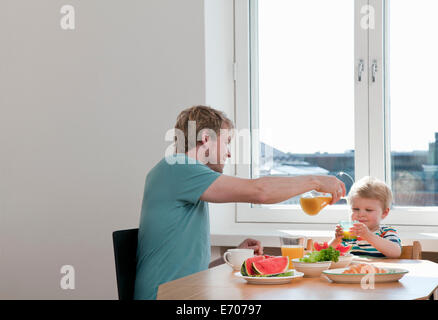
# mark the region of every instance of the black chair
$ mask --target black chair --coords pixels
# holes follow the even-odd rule
[[[119,300],[133,300],[136,271],[136,256],[138,236],[138,228],[136,229],[121,230],[113,232],[113,243],[114,251],[117,282]]]

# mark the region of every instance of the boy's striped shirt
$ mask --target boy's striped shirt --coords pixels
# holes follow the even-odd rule
[[[357,240],[350,242],[343,242],[344,245],[353,245],[352,249],[350,252],[355,255],[365,255],[375,257],[386,257],[384,255],[371,245],[371,244],[364,240]],[[374,233],[383,238],[398,244],[401,248],[401,241],[395,228],[388,226],[382,226]]]

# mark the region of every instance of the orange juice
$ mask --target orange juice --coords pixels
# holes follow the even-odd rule
[[[315,215],[319,213],[322,209],[330,203],[332,198],[331,197],[323,196],[316,196],[318,197],[307,198],[303,198],[305,197],[300,198],[300,204],[304,212],[308,214],[309,215]]]
[[[352,232],[346,231],[344,229],[343,234],[343,240],[347,241],[356,240],[357,238],[356,236],[351,233]]]
[[[302,258],[304,255],[304,247],[300,245],[282,245],[281,248],[281,252],[282,256],[288,256],[289,258],[289,265],[288,269],[293,268],[293,264],[292,264],[291,260],[297,258]]]
[[[340,221],[339,224],[341,227],[343,231],[343,241],[349,241],[356,240],[357,238],[357,236],[352,234],[350,231],[350,230],[354,225],[357,221],[343,220],[344,221]]]

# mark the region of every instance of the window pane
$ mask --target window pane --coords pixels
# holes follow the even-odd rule
[[[390,39],[389,62],[390,67],[391,135],[392,184],[395,205],[408,206],[438,206],[438,99],[436,87],[436,75],[438,75],[438,45],[436,39],[438,2],[434,0],[419,0],[414,2],[406,0],[390,1]]]
[[[258,105],[260,148],[260,158],[259,167],[255,169],[256,175],[279,175],[328,174],[335,175],[342,170],[354,178],[354,1],[299,0],[258,0],[258,49],[258,64]],[[342,177],[348,189],[351,185],[350,179]],[[264,147],[273,148],[273,158],[269,157],[270,152]],[[286,203],[297,203],[296,199],[291,199]]]

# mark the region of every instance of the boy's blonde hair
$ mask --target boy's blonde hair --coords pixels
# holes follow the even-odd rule
[[[383,210],[391,207],[393,197],[391,189],[382,181],[374,177],[366,176],[353,184],[347,198],[347,202],[350,206],[354,197],[358,197],[378,200],[381,202]]]

